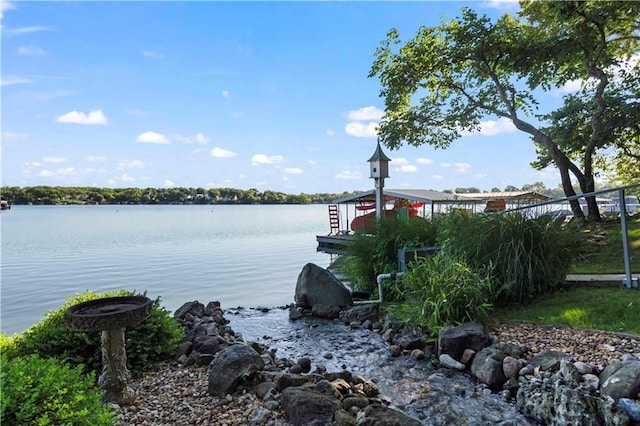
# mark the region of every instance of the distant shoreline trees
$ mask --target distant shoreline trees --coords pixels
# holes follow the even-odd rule
[[[246,190],[233,188],[174,187],[170,188],[108,188],[86,187],[45,186],[17,187],[13,186],[0,187],[0,197],[13,205],[79,205],[102,204],[142,204],[146,205],[163,204],[321,204],[330,204],[334,199],[355,194],[363,191],[341,192],[343,193],[291,194],[268,190],[261,192],[254,188]],[[504,188],[504,192],[517,191],[536,191],[555,198],[565,197],[561,188],[549,189],[541,181],[536,183],[524,185],[520,188],[510,185]],[[482,191],[475,187],[442,190],[441,192],[456,193],[483,192],[503,192],[498,188],[493,188],[489,191]]]

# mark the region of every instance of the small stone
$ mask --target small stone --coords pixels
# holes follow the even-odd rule
[[[322,357],[326,359],[331,359],[333,358],[333,354],[329,352],[326,352],[322,354]]]
[[[411,357],[417,360],[423,360],[425,357],[425,355],[423,351],[419,349],[414,349],[411,353]]]
[[[402,348],[398,345],[391,345],[389,349],[390,351],[391,356],[396,357],[400,356],[402,353]]]
[[[618,407],[622,409],[628,416],[631,421],[636,422],[640,422],[640,402],[636,401],[626,398],[620,398],[617,402]]]
[[[465,365],[458,361],[457,361],[447,354],[443,354],[439,356],[439,361],[443,367],[454,369],[459,371],[463,371],[466,368]]]

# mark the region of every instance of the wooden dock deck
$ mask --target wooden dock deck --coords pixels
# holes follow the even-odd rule
[[[344,254],[347,245],[350,244],[353,239],[353,235],[317,235],[316,239],[318,243],[317,251],[319,251],[331,254]]]

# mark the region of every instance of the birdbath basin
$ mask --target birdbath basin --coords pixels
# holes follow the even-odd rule
[[[94,331],[101,331],[101,343],[103,370],[98,382],[106,391],[102,402],[111,402],[121,404],[132,404],[134,391],[127,386],[130,378],[130,373],[127,367],[125,332],[126,327],[134,326],[142,322],[151,314],[152,302],[149,298],[142,296],[122,296],[96,299],[74,305],[65,312],[65,323],[70,330],[87,332]]]

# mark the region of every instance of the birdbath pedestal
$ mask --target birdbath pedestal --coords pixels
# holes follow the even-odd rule
[[[137,325],[143,321],[151,314],[152,302],[149,298],[142,296],[123,296],[121,297],[110,297],[97,299],[74,305],[65,312],[65,322],[68,328],[77,331],[101,331],[101,343],[103,370],[98,380],[99,385],[106,391],[102,402],[111,402],[119,404],[132,404],[134,392],[128,385],[131,376],[127,366],[125,331],[126,327]]]

